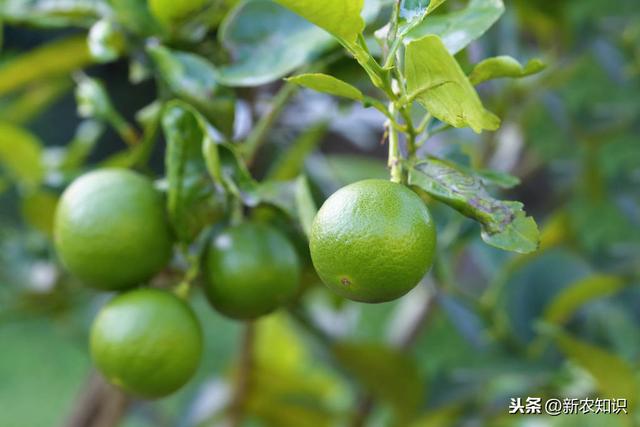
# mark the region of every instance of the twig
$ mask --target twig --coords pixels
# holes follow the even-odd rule
[[[253,358],[255,339],[255,324],[252,322],[247,322],[244,332],[240,350],[240,365],[238,369],[233,399],[229,408],[229,427],[240,427],[245,416],[245,408],[248,395],[250,390],[251,376],[254,362]]]
[[[114,427],[119,424],[121,420],[126,413],[128,407],[131,402],[129,398],[120,391],[106,383],[97,372],[92,371],[89,376],[81,393],[78,397],[75,403],[71,414],[62,426],[65,427]]]

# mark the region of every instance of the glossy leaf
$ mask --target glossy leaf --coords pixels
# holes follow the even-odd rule
[[[352,0],[348,1],[340,0],[327,0],[320,2],[313,0],[274,0],[278,3],[293,11],[319,27],[325,30],[337,38],[349,44],[355,43],[357,36],[363,32],[365,23],[361,15],[364,4],[364,0]]]
[[[0,95],[23,87],[28,84],[45,78],[66,75],[75,70],[81,69],[91,63],[92,59],[88,51],[85,37],[73,36],[63,39],[53,41],[4,63],[0,67]]]
[[[219,81],[223,84],[231,86],[256,86],[276,80],[298,68],[317,55],[337,43],[331,36],[294,13],[270,1],[259,0],[241,3],[228,17],[223,23],[219,31],[219,38],[224,45],[233,55],[232,63],[219,69]]]
[[[88,27],[108,11],[108,7],[105,1],[99,0],[66,0],[62,1],[50,0],[4,0],[0,5],[0,16],[9,23],[27,24],[44,27],[54,27],[73,26]]]
[[[434,198],[448,205],[463,214],[479,222],[482,228],[482,237],[485,242],[501,249],[523,253],[535,251],[539,244],[539,234],[537,226],[533,218],[527,217],[520,202],[498,200],[489,195],[479,177],[467,174],[453,163],[434,158],[418,163],[409,171],[409,184],[418,186]]]
[[[579,340],[559,330],[555,330],[552,334],[557,344],[565,355],[587,370],[595,378],[601,396],[605,397],[626,398],[630,407],[633,406],[638,389],[635,379],[635,369],[626,361],[618,356],[603,349]]]
[[[471,0],[466,8],[451,13],[431,16],[423,21],[408,33],[405,41],[409,42],[429,34],[439,35],[450,54],[456,54],[482,35],[497,21],[504,12],[504,5],[502,0]]]
[[[404,352],[379,344],[372,344],[344,342],[335,345],[332,352],[338,361],[362,386],[366,391],[374,395],[377,399],[390,404],[394,409],[399,420],[403,420],[406,422],[414,416],[422,401],[424,394],[423,386],[417,366],[414,360]]]
[[[168,184],[167,204],[169,216],[177,236],[182,241],[188,243],[192,242],[201,230],[222,216],[223,206],[207,173],[206,166],[202,153],[202,144],[203,136],[198,122],[192,113],[176,103],[171,103],[166,106],[162,120],[165,136],[168,142],[165,161],[166,165]]]
[[[218,129],[228,136],[232,136],[235,111],[235,101],[229,90],[219,85],[217,81],[217,71],[212,64],[202,57],[195,54],[171,50],[159,45],[152,45],[147,48],[155,63],[160,75],[176,96],[191,104],[204,114]]]
[[[402,0],[400,7],[400,17],[405,21],[400,24],[400,37],[404,38],[408,32],[409,32],[418,25],[432,12],[447,0]]]
[[[348,98],[354,100],[361,101],[365,98],[360,90],[353,86],[341,80],[329,75],[318,73],[314,73],[310,74],[305,74],[294,76],[286,80],[316,91],[342,97]]]
[[[45,169],[42,159],[42,145],[38,138],[26,130],[8,123],[0,122],[0,167],[14,180],[18,183],[28,188],[35,187],[40,184],[45,175]]]
[[[401,3],[401,10],[400,8],[401,17],[408,21],[421,20],[427,15],[443,4],[447,0],[403,0]]]
[[[532,75],[538,73],[543,70],[546,66],[540,59],[532,59],[523,67],[518,61],[511,57],[507,56],[499,56],[497,57],[489,58],[482,61],[475,66],[469,77],[472,84],[477,85],[488,80],[507,77],[514,78],[520,78]]]
[[[615,276],[597,275],[592,275],[580,280],[566,288],[559,294],[554,299],[547,307],[543,316],[544,321],[548,323],[561,324],[569,320],[574,313],[584,304],[594,299],[601,298],[614,294],[622,289],[625,285],[625,281],[619,277]]]
[[[429,35],[408,44],[406,49],[405,70],[409,100],[417,100],[435,117],[444,122],[456,127],[463,127],[468,126],[478,133],[485,129],[494,130],[498,128],[500,123],[499,118],[485,109],[478,95],[454,57],[450,55],[438,36]]]

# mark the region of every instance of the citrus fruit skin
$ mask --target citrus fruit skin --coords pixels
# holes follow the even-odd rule
[[[90,337],[90,349],[92,358],[98,368],[109,382],[132,394],[146,398],[158,398],[168,395],[183,386],[193,375],[198,367],[202,352],[202,333],[200,325],[192,310],[186,303],[170,292],[151,288],[141,288],[121,294],[110,301],[99,313],[92,326]]]
[[[166,220],[163,199],[147,178],[134,172],[122,169],[103,169],[86,174],[76,179],[64,192],[57,207],[54,224],[55,247],[64,266],[73,274],[89,286],[105,290],[119,290],[135,286],[149,279],[167,264],[171,254],[172,240],[170,228]]]
[[[252,319],[269,313],[292,299],[298,290],[300,278],[300,263],[294,247],[279,231],[267,225],[254,223],[244,223],[226,229],[212,239],[206,254],[205,267],[205,291],[210,302],[219,312],[236,319]]]
[[[208,0],[149,0],[148,2],[149,8],[156,19],[166,25],[170,25],[187,17],[191,14],[205,6],[208,2]]]
[[[328,198],[319,211],[312,225],[310,243],[312,262],[321,279],[331,290],[344,297],[361,302],[376,303],[396,299],[415,287],[432,265],[436,242],[435,226],[428,210],[418,195],[403,185],[379,179],[370,179],[357,182],[342,188]]]

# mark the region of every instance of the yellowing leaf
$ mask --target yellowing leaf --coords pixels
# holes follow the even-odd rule
[[[350,44],[355,43],[356,37],[364,31],[365,23],[361,15],[365,0],[327,0],[323,1],[311,0],[274,0],[278,3],[293,11],[338,38]]]
[[[74,36],[52,42],[32,50],[8,62],[0,67],[0,95],[20,88],[32,82],[46,78],[66,74],[86,66],[92,62],[85,38],[81,36]]]
[[[332,76],[320,73],[312,73],[310,74],[304,74],[292,77],[287,80],[293,83],[321,92],[336,96],[338,96],[361,101],[364,97],[361,91],[353,86],[343,81]]]
[[[540,59],[531,59],[524,67],[516,60],[509,56],[499,56],[497,57],[489,58],[482,61],[475,66],[469,78],[473,85],[477,85],[488,80],[507,77],[516,78],[521,78],[535,74],[543,70],[546,66]]]
[[[470,127],[479,134],[482,130],[494,130],[498,128],[500,123],[499,118],[484,108],[478,95],[454,57],[449,53],[439,37],[431,34],[407,44],[405,64],[405,72],[410,100],[416,99],[436,118],[455,127]]]

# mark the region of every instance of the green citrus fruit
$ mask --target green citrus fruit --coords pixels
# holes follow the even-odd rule
[[[186,18],[190,15],[202,8],[208,3],[208,0],[148,0],[149,8],[157,20],[167,25],[170,25]]]
[[[123,289],[137,285],[149,279],[167,264],[171,253],[171,233],[166,219],[163,200],[160,193],[155,190],[150,180],[134,172],[122,169],[105,169],[86,174],[75,180],[62,195],[56,211],[54,227],[55,245],[60,259],[69,271],[90,286],[107,290]]]
[[[200,325],[191,308],[183,301],[170,292],[149,288],[143,288],[124,293],[114,298],[100,311],[93,324],[90,337],[90,347],[92,359],[108,381],[130,393],[147,398],[156,398],[166,396],[183,386],[193,375],[198,367],[202,351],[202,333]]]
[[[323,282],[331,289],[340,295],[353,300],[372,303],[388,301],[404,295],[416,285],[426,273],[432,264],[436,242],[436,230],[428,209],[417,195],[405,186],[385,180],[371,179],[357,182],[337,191],[322,206],[313,222],[310,239],[310,247],[313,264]]]
[[[252,319],[271,312],[288,301],[295,295],[299,285],[300,273],[299,259],[293,246],[280,232],[267,225],[252,223],[246,223],[226,229],[214,237],[207,251],[205,263],[206,293],[212,305],[220,312],[230,317],[240,319]]]

